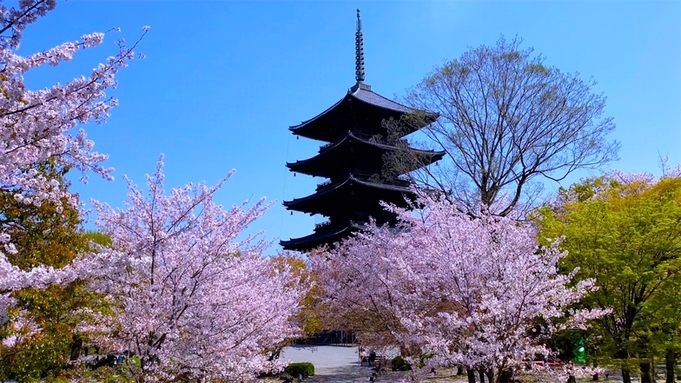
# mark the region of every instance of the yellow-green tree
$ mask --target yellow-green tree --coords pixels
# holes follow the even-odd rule
[[[0,346],[0,380],[13,379],[25,381],[55,377],[64,368],[70,359],[78,356],[84,337],[74,330],[83,318],[75,314],[78,310],[91,305],[93,297],[83,289],[83,281],[77,281],[65,286],[54,286],[44,289],[27,288],[13,294],[18,304],[9,311],[10,321],[0,328],[0,338],[14,337],[16,345],[9,347]],[[4,232],[10,234],[17,251],[13,254],[7,254],[9,261],[21,269],[28,270],[39,265],[61,268],[71,262],[79,252],[87,248],[88,240],[82,228],[78,210],[64,200],[61,205],[45,201],[38,205],[19,202],[12,190],[1,190],[0,195],[0,214]],[[56,167],[48,162],[35,168],[49,179],[58,181],[61,189],[68,187],[64,177],[67,170]],[[25,317],[37,331],[32,331],[26,326],[18,325],[20,317]]]
[[[321,317],[319,312],[322,293],[315,274],[310,270],[304,259],[287,253],[283,253],[274,257],[275,265],[280,268],[287,267],[291,270],[295,280],[293,283],[299,284],[309,289],[300,302],[301,309],[297,316],[291,319],[299,323],[302,330],[302,336],[312,336],[324,329],[321,321]]]
[[[564,236],[562,247],[568,254],[562,261],[563,270],[569,271],[578,266],[577,280],[595,278],[599,290],[589,295],[583,302],[587,306],[612,309],[611,313],[599,319],[594,330],[603,340],[600,351],[619,360],[625,383],[630,383],[631,364],[629,359],[637,357],[642,375],[642,382],[651,381],[650,360],[657,345],[665,344],[673,353],[679,324],[679,306],[681,279],[681,177],[668,177],[657,180],[650,176],[630,176],[614,172],[596,179],[591,179],[561,191],[557,203],[539,210],[540,240],[547,244],[553,239]]]

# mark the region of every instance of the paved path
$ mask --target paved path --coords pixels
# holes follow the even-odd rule
[[[291,346],[284,349],[281,355],[281,360],[293,362],[312,362],[315,367],[315,376],[305,379],[305,382],[314,383],[351,383],[368,382],[373,372],[369,367],[360,367],[359,362],[358,351],[356,347],[334,346],[319,346],[311,347]],[[446,376],[430,376],[426,379],[426,383],[466,383],[467,379],[463,377],[451,376],[452,371],[442,371]],[[394,383],[399,382],[408,377],[406,372],[388,372],[380,375],[376,378],[376,382],[389,382]],[[622,381],[618,373],[608,379],[601,378],[601,382],[618,383]]]
[[[371,368],[367,367],[361,367],[359,363],[358,351],[356,347],[332,346],[301,347],[296,346],[284,348],[281,357],[282,360],[288,360],[291,362],[312,362],[315,367],[315,376],[306,379],[305,382],[314,383],[351,383],[368,382],[373,372]],[[398,382],[407,377],[408,372],[388,372],[377,376],[375,381],[380,382]],[[429,382],[435,383],[456,382],[465,380],[441,379],[429,379]]]
[[[301,347],[292,346],[284,349],[281,356],[281,360],[290,360],[290,362],[310,362],[314,364],[315,368],[315,376],[306,379],[306,382],[336,382],[340,383],[351,382],[368,382],[372,372],[369,367],[360,367],[359,362],[358,351],[356,347],[331,346]]]
[[[358,352],[356,347],[335,346],[293,346],[284,348],[280,358],[283,360],[290,360],[290,362],[311,362],[315,365],[315,374],[324,374],[328,370],[334,370],[340,367],[354,367],[359,368],[359,361]]]

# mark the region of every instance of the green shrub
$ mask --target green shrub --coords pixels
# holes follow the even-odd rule
[[[313,363],[309,362],[300,362],[296,363],[291,363],[285,368],[285,372],[296,378],[299,376],[306,378],[310,376],[314,376],[314,367]]]
[[[433,358],[433,355],[428,353],[421,355],[420,361],[416,364],[416,367],[420,369],[424,367],[426,363],[426,360]]]
[[[393,371],[407,371],[411,370],[411,365],[407,362],[406,362],[402,356],[397,356],[391,360],[391,367]]]
[[[78,366],[76,367],[63,370],[63,376],[54,380],[46,380],[55,383],[82,382],[122,383],[131,383],[135,381],[125,375],[120,367],[115,368],[107,366],[93,369],[83,366]]]

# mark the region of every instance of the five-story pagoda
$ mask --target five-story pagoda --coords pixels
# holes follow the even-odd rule
[[[411,197],[410,183],[397,174],[384,171],[387,156],[398,153],[406,158],[417,158],[410,167],[399,167],[402,174],[441,159],[445,152],[419,150],[409,147],[402,137],[419,129],[436,120],[437,114],[417,111],[388,99],[372,91],[370,86],[365,83],[363,40],[359,10],[357,11],[356,54],[356,83],[341,100],[317,116],[290,128],[293,134],[326,142],[314,157],[286,165],[291,171],[329,179],[316,187],[315,193],[305,197],[283,202],[286,208],[314,215],[319,214],[328,217],[328,221],[316,225],[313,234],[280,242],[285,250],[308,251],[321,245],[332,245],[360,229],[372,218],[379,224],[395,224],[396,216],[384,210],[379,201],[383,201],[400,206],[406,206],[406,198]],[[388,132],[386,121],[399,124],[400,129]],[[417,119],[408,119],[404,117],[417,113],[421,116]],[[393,135],[391,141],[386,138]]]

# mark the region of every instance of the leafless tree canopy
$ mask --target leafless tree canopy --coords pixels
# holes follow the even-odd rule
[[[578,74],[563,73],[557,68],[545,66],[542,55],[533,55],[533,49],[520,50],[521,39],[516,38],[508,42],[502,37],[494,47],[483,46],[467,51],[459,58],[438,67],[408,93],[407,102],[415,108],[440,113],[440,119],[425,130],[428,136],[446,151],[449,163],[429,168],[426,180],[429,186],[439,188],[461,202],[463,208],[478,211],[481,203],[497,214],[505,215],[531,205],[538,192],[535,188],[543,177],[555,181],[562,180],[577,168],[596,168],[616,158],[620,143],[606,139],[615,126],[611,117],[602,117],[605,106],[605,96],[593,92],[594,80],[581,80]]]

